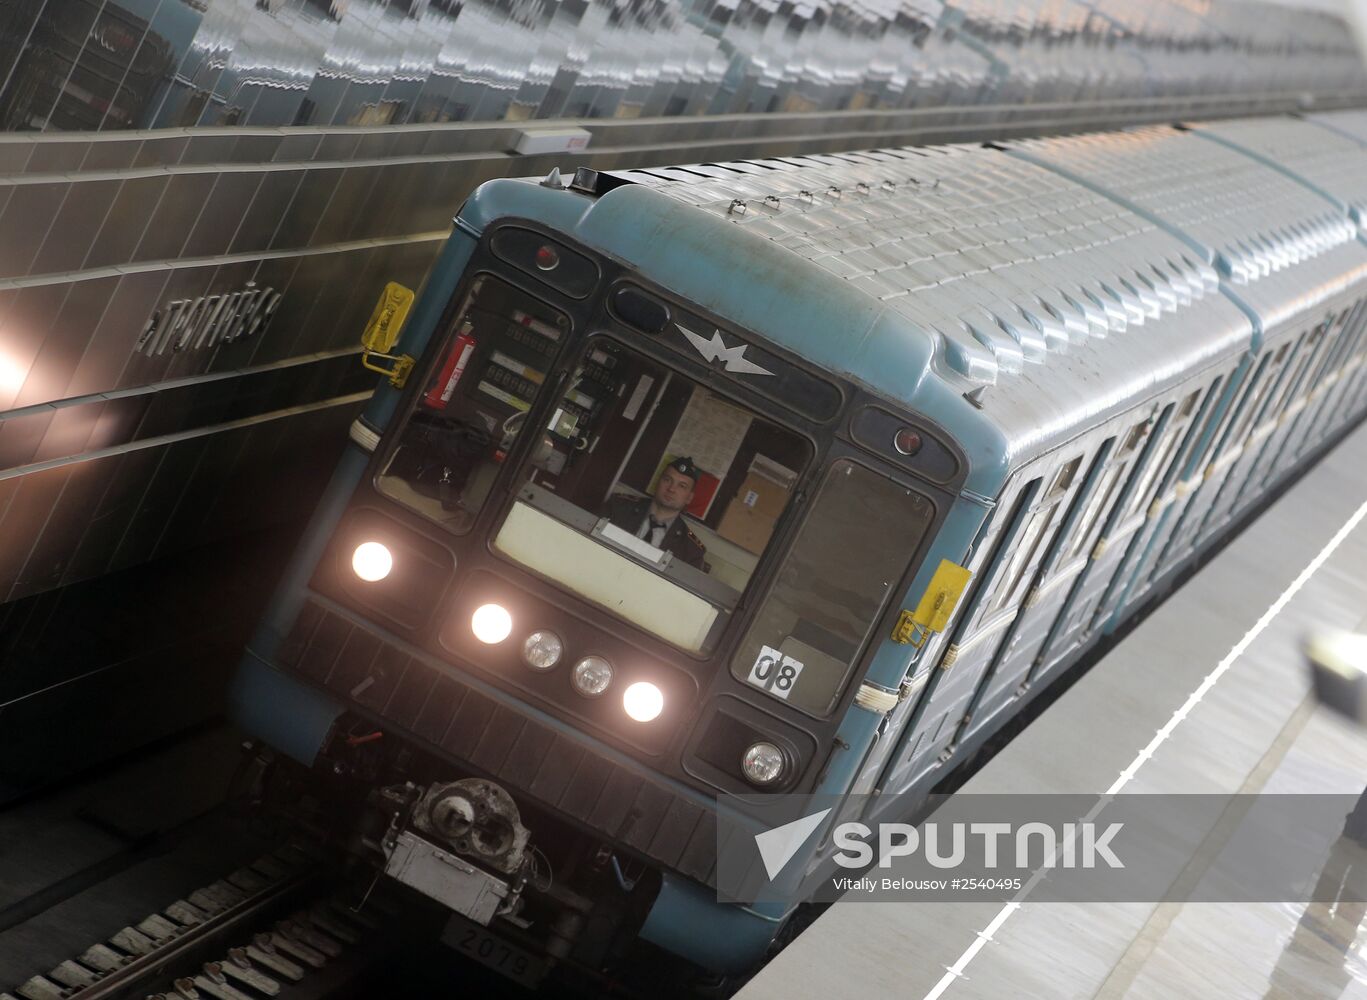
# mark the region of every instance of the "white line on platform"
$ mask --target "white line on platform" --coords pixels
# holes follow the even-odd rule
[[[1367,515],[1367,502],[1363,502],[1312,560],[1188,697],[1150,742],[1118,776],[1085,818],[1094,819],[1108,800],[1129,782],[1144,764],[1255,640]],[[998,913],[925,996],[924,1000],[938,1000],[955,980],[962,977],[968,965],[1014,912],[1018,910],[1043,873],[1041,868]]]

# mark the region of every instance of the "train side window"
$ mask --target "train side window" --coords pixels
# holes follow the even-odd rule
[[[1313,353],[1313,349],[1323,329],[1317,326],[1313,331],[1303,332],[1271,380],[1275,384],[1263,402],[1261,411],[1255,415],[1252,429],[1256,430],[1279,413],[1305,364]]]
[[[1336,371],[1351,357],[1353,344],[1358,332],[1358,326],[1354,321],[1361,309],[1363,302],[1358,303],[1334,317],[1327,318],[1323,326],[1324,336],[1321,340],[1319,357],[1297,391],[1298,396],[1313,388],[1320,380]]]
[[[1221,451],[1227,452],[1240,445],[1245,441],[1263,407],[1264,402],[1270,395],[1278,380],[1277,375],[1281,368],[1288,348],[1284,343],[1269,365],[1265,366],[1257,383],[1247,394],[1233,427],[1227,436]]]
[[[1201,391],[1197,390],[1187,395],[1182,401],[1159,443],[1153,450],[1141,472],[1121,517],[1122,522],[1129,520],[1150,504],[1158,487],[1168,479],[1168,470],[1174,465],[1185,430],[1191,423]]]
[[[1061,561],[1065,563],[1074,560],[1095,542],[1094,534],[1099,530],[1105,514],[1112,509],[1124,482],[1124,475],[1147,438],[1153,422],[1147,417],[1131,427],[1117,452],[1109,459],[1100,479],[1092,490],[1086,506],[1074,528]]]
[[[1347,322],[1342,337],[1346,346],[1339,356],[1333,370],[1340,370],[1355,358],[1361,356],[1367,343],[1367,298],[1360,301]]]
[[[1272,359],[1268,356],[1264,356],[1232,406],[1229,414],[1224,420],[1224,431],[1211,457],[1222,455],[1243,441],[1253,414],[1270,384],[1269,370]]]
[[[1355,352],[1362,326],[1353,319],[1361,314],[1365,300],[1350,310],[1345,310],[1331,326],[1321,349],[1322,356],[1316,364],[1313,371],[1296,390],[1297,398],[1307,395],[1325,378],[1334,373],[1339,372]]]
[[[1222,452],[1232,438],[1232,431],[1243,411],[1243,407],[1257,387],[1269,359],[1265,355],[1258,364],[1247,371],[1242,379],[1233,378],[1227,386],[1221,398],[1214,401],[1217,405],[1215,409],[1207,408],[1209,412],[1205,414],[1209,427],[1209,433],[1198,438],[1198,444],[1191,454],[1191,469],[1194,475],[1201,466]]]
[[[1229,385],[1224,374],[1215,378],[1205,393],[1182,444],[1169,476],[1159,483],[1155,496],[1160,496],[1175,486],[1182,475],[1198,467],[1206,456],[1220,429],[1228,424],[1229,407],[1224,407],[1225,413],[1219,412],[1225,399],[1237,394],[1237,385]]]
[[[1007,562],[1004,566],[988,607],[989,614],[1018,603],[1029,580],[1028,568],[1034,563],[1034,558],[1064,508],[1062,502],[1071,487],[1081,462],[1081,455],[1066,463],[1059,469],[1036,509],[1030,513],[1028,523],[1022,528]]]
[[[1280,415],[1300,392],[1307,372],[1315,359],[1328,327],[1328,323],[1319,325],[1305,337],[1298,350],[1294,365],[1289,371],[1277,393],[1276,397],[1267,407],[1265,417],[1269,420]],[[1318,360],[1323,363],[1324,357]]]
[[[1344,367],[1355,358],[1360,359],[1367,353],[1367,302],[1350,323],[1347,335],[1351,337],[1351,347],[1345,352],[1340,361],[1339,368]]]

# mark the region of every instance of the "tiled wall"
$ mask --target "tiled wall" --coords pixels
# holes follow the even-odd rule
[[[377,290],[390,278],[418,286],[463,197],[489,176],[540,173],[573,157],[509,155],[525,119],[575,115],[592,135],[589,151],[574,161],[613,167],[1080,128],[1133,120],[1290,108],[1311,93],[1324,105],[1359,102],[1367,87],[1341,26],[1324,16],[1245,4],[932,2],[839,7],[746,2],[681,4],[522,3],[450,5],[432,0],[16,0],[0,5],[0,121],[12,131],[0,134],[0,603],[160,554],[173,542],[200,544],[241,523],[182,509],[196,489],[162,495],[158,481],[226,483],[234,473],[218,434],[231,436],[234,395],[254,392],[251,416],[270,438],[300,438],[316,431],[335,447],[367,383],[334,355],[351,349]],[[137,349],[149,326],[175,302],[257,288],[281,296],[267,329],[235,339]],[[197,531],[165,536],[132,528],[151,499]],[[162,387],[188,382],[204,394],[180,390],[177,411],[149,406]],[[306,495],[319,486],[282,464],[277,489]],[[251,373],[281,365],[318,370],[270,380]]]
[[[1230,93],[1235,82],[1318,93],[1353,82],[1358,70],[1345,32],[1329,18],[1280,6],[1205,0],[1024,0],[870,0],[848,3],[759,0],[502,0],[9,0],[0,10],[0,126],[7,130],[107,130],[232,125],[349,125],[823,111],[975,103],[1064,102],[1145,95]]]

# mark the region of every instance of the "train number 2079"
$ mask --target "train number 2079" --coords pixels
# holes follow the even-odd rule
[[[443,941],[455,950],[518,983],[529,987],[537,985],[546,973],[545,963],[538,957],[485,928],[457,915],[453,915],[442,936]]]

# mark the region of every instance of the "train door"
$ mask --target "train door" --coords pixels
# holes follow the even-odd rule
[[[983,540],[983,547],[992,547],[985,568],[976,572],[980,583],[941,661],[934,689],[928,692],[903,737],[903,747],[890,778],[889,790],[905,788],[947,756],[958,737],[969,708],[1021,608],[1031,580],[1058,532],[1070,499],[1080,485],[1083,456],[1075,452],[1055,458],[1044,468],[1044,475],[1031,481],[1018,495],[1003,533]]]
[[[1109,460],[1105,472],[1109,484],[1096,491],[1070,542],[1072,566],[1077,578],[1034,663],[1026,683],[1034,684],[1090,638],[1096,607],[1122,561],[1128,541],[1144,522],[1144,513],[1158,473],[1169,464],[1200,395],[1199,390],[1188,393],[1179,403],[1168,403],[1156,421],[1151,416],[1133,426]]]
[[[1086,540],[1106,506],[1113,502],[1119,480],[1132,455],[1119,460],[1117,446],[1124,447],[1133,434],[1137,446],[1147,436],[1156,407],[1147,407],[1140,418],[1127,426],[1123,434],[1106,438],[1092,454],[1086,476],[1071,496],[1056,483],[1044,504],[1054,499],[1054,505],[1041,513],[1041,520],[1052,521],[1053,537],[1030,556],[1022,559],[1020,572],[1025,589],[1019,600],[1019,611],[965,714],[959,741],[982,728],[1022,692],[1022,686],[1068,595],[1069,586],[1086,562]]]
[[[1041,661],[1045,670],[1066,652],[1066,633],[1080,629],[1079,638],[1089,635],[1101,621],[1098,613],[1107,595],[1115,585],[1122,569],[1128,564],[1137,540],[1141,537],[1154,501],[1171,476],[1183,441],[1190,428],[1201,394],[1199,388],[1186,394],[1180,401],[1165,408],[1148,440],[1118,508],[1110,517],[1094,548],[1092,563],[1070,601],[1068,614],[1049,641]]]
[[[958,728],[957,723],[976,687],[980,674],[989,662],[986,649],[993,636],[999,637],[1012,615],[995,613],[989,592],[1001,577],[1002,566],[1021,541],[1032,504],[1041,489],[1042,478],[1030,476],[1016,489],[1007,488],[1002,502],[975,541],[967,564],[974,573],[974,587],[937,668],[932,668],[925,691],[902,732],[880,783],[885,793],[903,791],[936,765]],[[965,652],[959,646],[971,636],[973,640]]]
[[[1123,609],[1142,598],[1146,576],[1154,552],[1166,537],[1165,528],[1170,526],[1174,507],[1182,503],[1178,493],[1184,474],[1193,461],[1193,456],[1203,448],[1210,427],[1229,394],[1226,374],[1216,376],[1199,395],[1199,405],[1189,412],[1186,400],[1174,421],[1174,428],[1157,471],[1157,477],[1149,486],[1147,500],[1135,501],[1144,518],[1135,529],[1120,565],[1103,594],[1093,617],[1091,628],[1107,631],[1120,620]]]
[[[1179,499],[1186,498],[1179,511],[1177,502],[1173,506],[1174,527],[1155,557],[1150,560],[1145,581],[1150,584],[1162,577],[1191,552],[1195,536],[1219,484],[1219,474],[1228,467],[1228,458],[1234,443],[1241,439],[1251,415],[1258,407],[1269,383],[1265,376],[1272,358],[1270,352],[1262,358],[1250,377],[1246,379],[1222,414],[1213,415],[1219,426],[1186,469],[1186,478],[1178,485]]]

